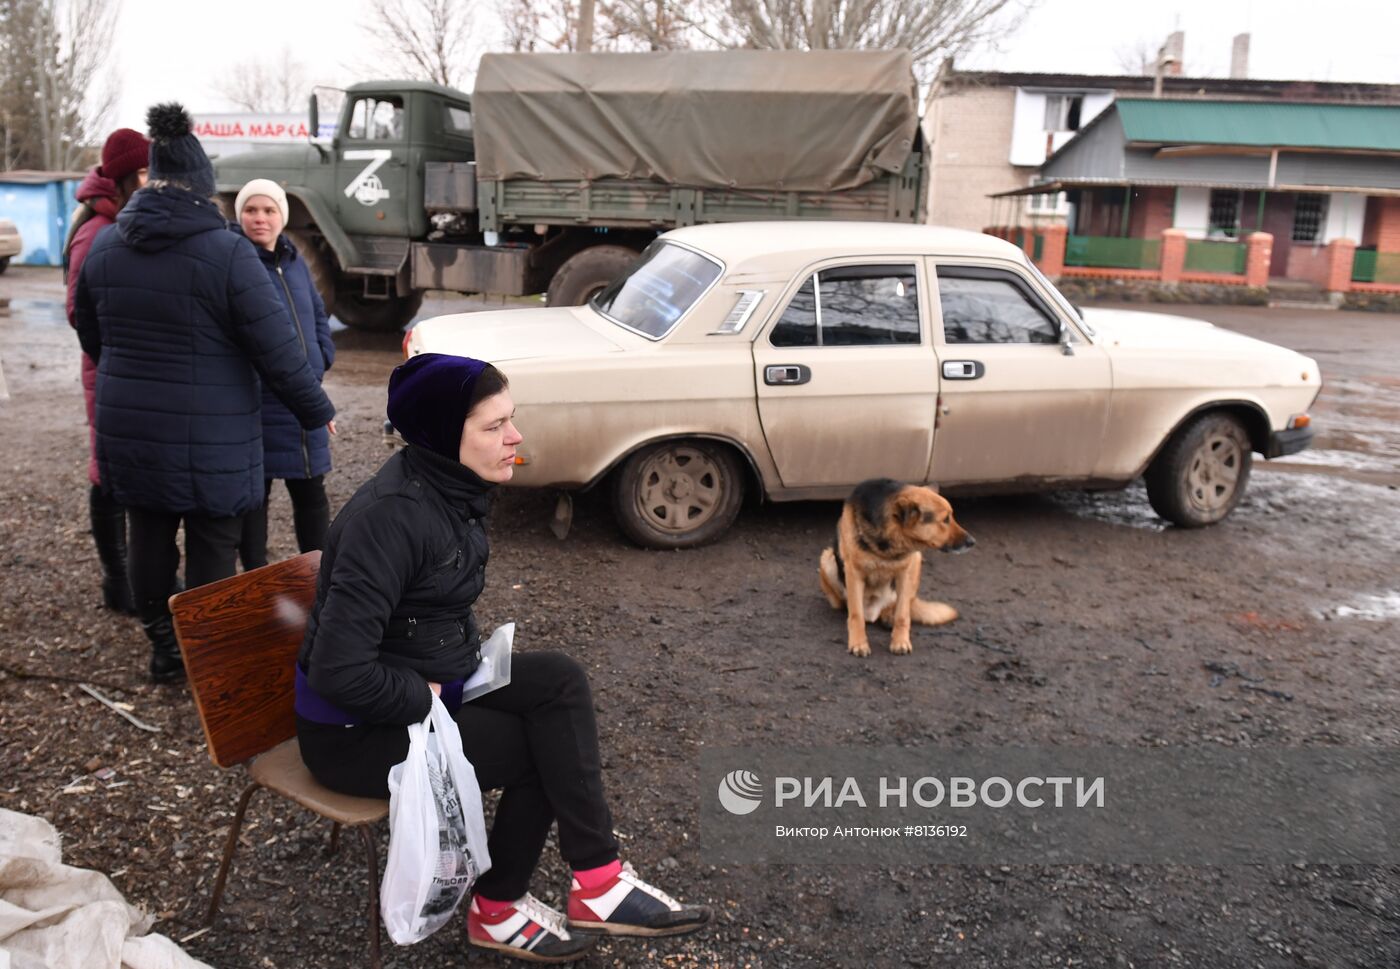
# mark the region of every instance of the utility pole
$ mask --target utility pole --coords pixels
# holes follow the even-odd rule
[[[579,14],[577,27],[576,50],[580,52],[588,52],[592,50],[594,26],[595,0],[580,0]]]

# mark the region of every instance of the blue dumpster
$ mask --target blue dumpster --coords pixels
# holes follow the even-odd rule
[[[20,254],[11,261],[18,264],[58,266],[62,264],[62,249],[76,201],[75,194],[84,173],[24,171],[0,172],[0,216],[12,220],[20,230],[23,246]]]

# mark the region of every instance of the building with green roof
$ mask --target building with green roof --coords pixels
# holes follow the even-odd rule
[[[1150,269],[1164,229],[1177,229],[1193,242],[1188,271],[1243,273],[1244,238],[1254,232],[1272,235],[1268,277],[1309,281],[1329,289],[1329,247],[1335,242],[1357,246],[1353,280],[1400,284],[1400,104],[1119,97],[1046,159],[1032,187],[1004,193],[1000,197],[1062,193],[1069,206],[1065,267]]]

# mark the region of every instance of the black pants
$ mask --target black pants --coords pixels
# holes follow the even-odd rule
[[[330,520],[328,499],[324,487],[324,477],[319,475],[308,479],[284,479],[292,503],[294,528],[300,552],[324,549]],[[239,548],[239,555],[245,571],[267,565],[268,506],[274,479],[266,479],[265,498],[263,505],[245,516],[242,539]]]
[[[560,853],[575,871],[601,866],[618,858],[618,845],[603,792],[595,716],[586,671],[572,659],[560,653],[536,652],[513,655],[511,683],[463,705],[456,715],[466,757],[471,762],[482,790],[502,789],[488,843],[493,866],[478,882],[475,891],[493,900],[514,901],[526,892],[552,823],[558,820]],[[317,724],[297,718],[302,756],[313,774],[327,787],[352,795],[388,798],[388,768],[404,760],[409,746],[406,727],[391,725],[340,726]]]
[[[180,553],[176,543],[177,531],[183,519],[185,528],[186,586],[192,588],[235,575],[238,544],[242,533],[243,516],[218,518],[196,515],[181,515],[136,508],[128,508],[128,567],[133,596],[143,621],[148,622],[168,614],[167,598],[172,590],[180,561]]]

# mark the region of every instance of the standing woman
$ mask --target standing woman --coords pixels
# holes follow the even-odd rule
[[[313,775],[331,789],[357,796],[386,798],[388,770],[408,754],[407,725],[424,720],[437,693],[452,713],[482,789],[503,788],[488,841],[492,865],[475,886],[467,920],[469,943],[530,961],[563,962],[583,957],[591,934],[658,936],[694,932],[710,921],[709,909],[682,904],[645,882],[621,862],[603,787],[596,721],[587,674],[577,662],[559,652],[529,651],[512,657],[512,680],[505,686],[462,704],[463,683],[479,663],[480,634],[471,608],[484,588],[489,547],[485,523],[497,485],[510,480],[521,435],[513,425],[514,406],[504,375],[482,360],[421,353],[395,369],[389,382],[388,418],[409,445],[390,458],[335,517],[321,564],[317,595],[297,662],[295,707],[301,754]],[[550,828],[557,820],[559,852],[574,871],[566,914],[550,909],[527,892]]]
[[[66,277],[66,315],[71,326],[77,326],[74,314],[75,296],[82,265],[99,231],[115,222],[116,216],[138,189],[146,184],[150,141],[133,129],[121,128],[109,135],[102,149],[101,164],[89,171],[76,192],[79,208],[74,216],[63,254]],[[83,352],[81,372],[89,431],[89,507],[91,530],[103,572],[101,587],[105,607],[129,615],[137,614],[128,578],[126,509],[102,486],[96,455],[95,417],[96,363]]]
[[[265,488],[264,504],[246,516],[239,555],[245,570],[267,565],[268,504],[274,479],[283,479],[292,502],[294,528],[300,552],[323,549],[329,524],[329,506],[323,478],[332,468],[328,435],[334,432],[334,423],[307,431],[273,393],[264,388],[261,413]],[[335,353],[324,305],[312,282],[307,265],[283,231],[288,219],[288,202],[282,187],[269,179],[256,179],[243,186],[234,203],[240,230],[253,243],[274,286],[292,318],[300,347],[318,381],[331,368]]]

